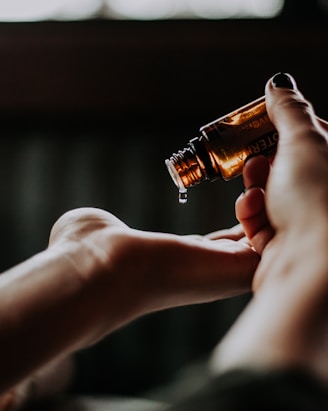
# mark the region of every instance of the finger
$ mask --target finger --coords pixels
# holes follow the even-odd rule
[[[270,170],[270,164],[269,159],[263,156],[255,156],[248,159],[244,166],[243,173],[243,179],[245,187],[248,188],[253,187],[251,186],[258,187],[264,189],[266,185],[267,180]]]
[[[289,74],[283,73],[279,73],[267,82],[265,91],[266,97],[266,103],[268,114],[279,134],[279,141],[278,150],[283,149],[287,146],[306,148],[309,145],[304,143],[310,143],[317,139],[324,140],[321,132],[317,118],[311,103],[307,101],[297,88],[295,80]],[[322,122],[323,127],[327,126]],[[308,131],[305,134],[304,130]],[[292,154],[295,155],[295,150]],[[312,138],[305,138],[310,136]]]
[[[253,187],[249,189],[238,198],[235,205],[237,218],[243,226],[246,235],[252,245],[259,254],[261,254],[264,248],[273,236],[274,232],[268,219],[266,211],[264,193],[263,189],[259,187]]]
[[[226,229],[220,230],[209,233],[205,235],[205,238],[211,240],[228,239],[237,241],[243,238],[245,235],[243,228],[241,224],[238,224],[233,227],[228,229]]]
[[[192,242],[186,243],[179,249],[175,243],[174,250],[170,250],[170,258],[166,259],[170,262],[171,274],[169,274],[170,280],[166,279],[165,283],[170,285],[170,291],[169,295],[174,295],[179,289],[179,303],[188,304],[189,291],[192,303],[230,297],[242,294],[250,290],[253,277],[256,268],[259,261],[259,256],[253,248],[243,242],[226,239],[218,239],[214,241]],[[172,265],[177,269],[172,272]],[[172,294],[172,286],[175,291]],[[177,304],[175,300],[174,305]]]

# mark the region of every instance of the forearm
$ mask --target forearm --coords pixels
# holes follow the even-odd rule
[[[86,251],[75,247],[68,247],[65,253],[59,248],[49,249],[22,263],[0,277],[0,362],[1,366],[0,385],[0,390],[4,391],[59,355],[64,356],[85,345],[96,338],[98,332],[94,318],[100,305],[92,304],[97,298],[96,293],[86,292],[88,287],[95,287],[91,280],[91,273],[94,268],[94,258]],[[84,271],[79,271],[73,261],[73,253],[75,259],[79,257]]]
[[[115,329],[151,310],[148,301],[153,299],[151,292],[144,284],[146,280],[145,271],[149,270],[148,259],[140,257],[140,244],[135,237],[125,230],[117,229],[102,229],[92,232],[81,241],[76,241],[73,236],[68,240],[55,242],[46,250],[6,272],[0,276],[0,362],[1,366],[0,383],[0,393],[6,391],[58,357],[64,358],[76,351],[96,342]]]

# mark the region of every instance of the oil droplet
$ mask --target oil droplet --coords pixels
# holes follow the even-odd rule
[[[185,204],[187,201],[187,190],[183,189],[185,190],[179,190],[179,203],[181,204]]]

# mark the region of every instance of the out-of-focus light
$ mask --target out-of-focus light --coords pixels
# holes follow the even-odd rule
[[[174,18],[196,18],[219,19],[241,17],[269,18],[278,15],[284,5],[284,0],[0,0],[0,21],[27,21],[50,20],[76,20],[101,16],[106,18],[150,20]],[[320,0],[327,7],[327,0]]]
[[[283,0],[190,0],[190,8],[195,16],[211,19],[226,18],[247,18],[251,17],[258,18],[271,18],[277,16],[283,8],[284,2]]]
[[[67,19],[71,20],[88,18],[95,14],[99,10],[103,3],[103,0],[22,0],[0,0],[0,21],[35,21],[51,19]]]
[[[62,5],[60,9],[57,13],[57,18],[65,19],[68,20],[90,18],[98,14],[103,4],[103,0],[61,0]]]
[[[105,0],[108,7],[113,16],[118,18],[139,19],[153,19],[176,18],[182,18],[186,17],[193,18],[222,19],[224,18],[245,17],[266,18],[275,17],[282,9],[285,0]]]
[[[181,2],[181,0],[120,0],[105,0],[109,9],[111,14],[115,17],[119,18],[138,19],[145,20],[160,19],[172,17],[176,14],[177,8]],[[183,4],[187,2],[182,0]]]

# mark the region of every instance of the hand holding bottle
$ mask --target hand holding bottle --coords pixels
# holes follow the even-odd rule
[[[260,254],[273,236],[275,245],[286,236],[294,239],[298,251],[304,242],[304,252],[308,254],[313,245],[318,250],[317,238],[321,237],[323,241],[327,234],[328,187],[326,182],[328,174],[328,127],[326,122],[317,118],[311,104],[305,100],[301,93],[297,90],[295,81],[289,76],[278,74],[266,85],[266,103],[269,116],[278,131],[280,140],[277,153],[272,168],[268,161],[265,157],[251,158],[246,164],[243,174],[246,191],[238,200],[236,204],[236,213],[238,218],[242,223],[248,237]],[[259,282],[259,278],[265,270],[259,269],[255,283],[255,287]],[[267,249],[262,258],[267,258]]]
[[[268,114],[279,134],[278,149],[272,165],[263,157],[252,157],[246,164],[243,175],[247,190],[236,202],[236,213],[254,247],[263,255],[253,281],[254,298],[214,353],[212,365],[216,371],[238,367],[273,369],[294,367],[309,370],[326,381],[328,377],[327,351],[328,319],[327,305],[328,295],[328,257],[327,253],[328,233],[328,144],[327,123],[317,118],[311,105],[297,89],[294,80],[288,75],[280,73],[268,82],[266,88],[266,101]]]

